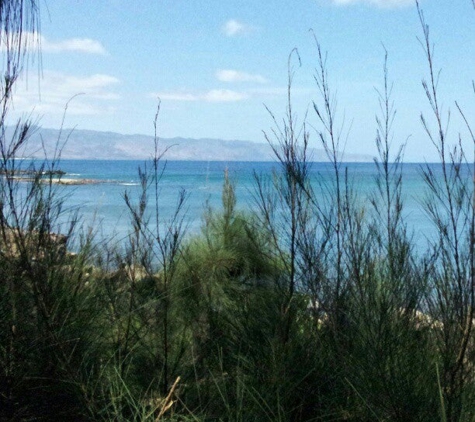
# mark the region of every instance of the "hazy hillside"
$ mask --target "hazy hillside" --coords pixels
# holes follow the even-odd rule
[[[75,129],[63,131],[60,143],[62,145],[67,137],[68,139],[62,150],[62,158],[71,159],[148,159],[153,153],[153,137],[144,135],[125,135],[117,133]],[[160,150],[169,148],[166,154],[167,160],[228,161],[265,161],[274,160],[270,147],[265,143],[257,143],[248,141],[212,139],[193,139],[176,137],[178,138],[160,138]],[[23,155],[39,157],[43,156],[43,144],[48,156],[52,155],[59,136],[58,130],[52,129],[37,129],[33,135]],[[353,154],[345,154],[345,161],[372,161],[372,156]],[[327,161],[323,150],[313,149],[311,155],[314,161]]]

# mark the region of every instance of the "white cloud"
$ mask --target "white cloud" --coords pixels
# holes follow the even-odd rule
[[[203,98],[209,102],[231,102],[240,101],[248,98],[247,94],[229,90],[221,89],[219,90],[212,90],[206,93]]]
[[[217,70],[216,75],[217,79],[223,82],[248,82],[267,83],[267,80],[262,76],[258,74],[251,74],[234,70],[226,69],[221,70]]]
[[[415,0],[332,0],[334,4],[341,5],[348,5],[360,3],[373,5],[378,7],[385,8],[405,7],[406,6],[415,5]]]
[[[71,98],[76,97],[68,106],[68,115],[101,115],[115,107],[110,104],[121,97],[112,89],[121,81],[110,75],[99,74],[83,77],[69,75],[58,72],[45,71],[39,87],[32,83],[33,89],[29,89],[23,81],[18,81],[13,98],[13,107],[16,112],[29,113],[33,110],[40,114],[63,114],[66,105]]]
[[[173,91],[167,91],[157,92],[149,94],[149,98],[159,98],[163,100],[178,102],[206,102],[213,103],[236,102],[252,99],[264,100],[265,99],[286,96],[288,92],[288,87],[270,87],[251,88],[239,91],[226,89],[214,89],[204,92],[192,92],[183,90]],[[315,91],[313,88],[293,88],[293,94],[296,96],[308,96]]]
[[[45,37],[37,33],[23,32],[22,36],[29,50],[36,51],[40,51],[46,53],[76,52],[90,54],[103,55],[107,54],[105,49],[99,41],[88,38],[74,38],[58,41],[51,41]],[[0,51],[5,51],[5,42],[3,39],[0,45]]]
[[[162,93],[156,93],[149,95],[152,97],[158,97],[163,100],[178,101],[185,101],[189,102],[193,101],[197,101],[200,99],[199,96],[192,94],[188,93],[174,92],[166,92]]]
[[[202,93],[195,94],[180,91],[176,92],[169,92],[155,93],[150,96],[154,97],[158,97],[163,100],[178,101],[190,102],[197,101],[202,101],[216,103],[241,101],[249,98],[249,95],[245,93],[226,89],[215,89]]]
[[[253,27],[251,26],[243,23],[233,19],[230,19],[223,25],[222,30],[225,35],[229,37],[246,34],[253,31]]]
[[[41,37],[41,51],[51,53],[58,53],[66,51],[71,51],[84,53],[91,54],[95,54],[102,55],[106,54],[106,50],[99,41],[87,38],[74,38],[61,41],[57,42],[48,41],[45,37]]]

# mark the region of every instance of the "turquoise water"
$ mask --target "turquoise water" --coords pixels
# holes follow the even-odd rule
[[[189,233],[197,233],[200,229],[204,207],[208,201],[215,208],[220,207],[224,172],[227,168],[231,180],[235,183],[238,208],[243,209],[255,208],[254,194],[255,188],[254,172],[269,177],[273,169],[278,170],[278,164],[270,162],[171,162],[166,163],[160,183],[159,205],[161,218],[165,221],[170,217],[175,209],[179,191],[184,190],[187,194],[185,222]],[[70,178],[98,180],[102,183],[70,186],[60,186],[61,193],[67,195],[67,205],[73,208],[78,208],[84,224],[93,227],[106,236],[116,234],[118,238],[124,237],[130,227],[130,217],[125,205],[124,194],[127,190],[132,198],[138,198],[140,191],[140,182],[137,169],[145,162],[133,161],[63,160],[58,167],[67,173],[62,177]],[[405,201],[404,213],[410,231],[413,231],[416,241],[422,244],[426,238],[434,237],[434,229],[422,205],[427,190],[421,175],[421,165],[410,163],[403,166],[403,189]],[[342,169],[347,168],[351,183],[359,193],[358,198],[362,206],[369,206],[368,197],[375,189],[376,167],[374,163],[351,163],[342,165]],[[329,163],[313,163],[311,169],[311,180],[317,185],[320,180],[333,181],[333,171]],[[435,164],[431,165],[435,172],[440,172],[440,165]]]

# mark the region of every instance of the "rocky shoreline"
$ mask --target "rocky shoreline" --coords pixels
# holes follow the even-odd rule
[[[30,170],[25,170],[4,170],[0,173],[6,176],[6,177],[25,182],[31,182],[38,181],[41,183],[49,183],[61,185],[88,185],[104,183],[105,181],[97,179],[91,179],[63,177],[67,172],[60,170],[54,170],[52,171],[48,170],[44,171]]]
[[[13,180],[14,179],[24,182],[31,182],[38,181],[41,183],[48,184],[48,183],[60,185],[91,185],[95,184],[106,183],[106,181],[95,179],[83,179],[65,178],[59,177],[55,178],[51,177],[36,179],[32,177],[18,176],[13,176]]]
[[[84,179],[62,178],[52,178],[50,179],[42,179],[42,182],[63,185],[89,185],[96,184],[105,183],[104,181],[95,179]]]

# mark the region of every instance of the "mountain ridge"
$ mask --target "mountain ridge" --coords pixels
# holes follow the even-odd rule
[[[126,159],[137,160],[150,158],[154,150],[154,136],[139,134],[130,135],[109,131],[100,131],[85,129],[66,129],[34,128],[33,133],[21,154],[26,157],[43,158],[45,153],[48,157],[52,157],[57,146],[61,146],[61,157],[65,159],[96,159],[115,160]],[[165,151],[165,158],[169,160],[184,161],[274,161],[275,157],[269,144],[240,140],[227,140],[211,138],[195,138],[174,137],[170,138],[159,138],[159,151]],[[373,161],[373,157],[369,155],[345,153],[343,159],[348,162],[368,162]],[[323,149],[309,148],[309,156],[312,161],[329,161]]]

